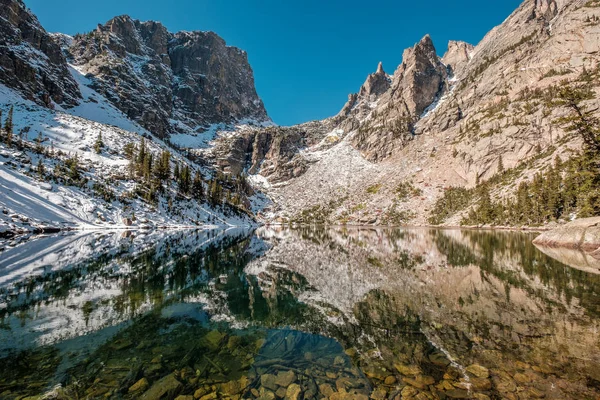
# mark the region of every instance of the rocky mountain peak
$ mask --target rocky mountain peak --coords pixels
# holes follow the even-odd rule
[[[268,120],[264,106],[255,90],[253,74],[246,53],[234,47],[227,46],[225,41],[215,33],[202,31],[170,33],[163,24],[153,21],[142,22],[123,15],[112,19],[89,34],[76,36],[69,49],[73,62],[93,78],[93,87],[108,98],[114,105],[147,129],[163,137],[171,133],[191,133],[204,130],[211,124],[230,123],[243,119],[250,119],[260,122]]]
[[[387,91],[390,87],[391,83],[390,79],[383,69],[382,63],[380,62],[377,69],[375,73],[369,75],[359,91],[359,96],[365,98],[372,102],[377,100],[377,98]]]
[[[451,74],[455,76],[459,76],[468,62],[470,61],[474,50],[474,46],[468,43],[460,41],[450,41],[448,45],[448,50],[442,58],[442,63],[448,67]]]
[[[52,107],[53,102],[66,106],[75,106],[81,97],[78,86],[70,74],[63,54],[60,47],[50,34],[46,32],[37,19],[26,7],[22,0],[0,0],[0,82],[20,92],[27,98],[45,106]]]
[[[411,117],[416,118],[424,112],[424,111],[445,88],[447,80],[447,70],[440,60],[430,36],[426,35],[413,47],[405,50],[403,54],[403,61],[396,71],[393,78],[391,100],[392,102],[404,105],[405,110]]]

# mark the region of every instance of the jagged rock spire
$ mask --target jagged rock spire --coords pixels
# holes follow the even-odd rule
[[[379,62],[378,67],[376,73],[376,74],[381,75],[381,74],[385,74],[385,71],[383,69],[382,62]]]

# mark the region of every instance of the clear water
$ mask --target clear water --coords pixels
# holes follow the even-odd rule
[[[488,399],[592,399],[600,397],[600,276],[593,267],[567,266],[537,250],[531,243],[534,234],[463,230],[312,228],[261,228],[257,230],[92,233],[45,236],[7,247],[0,254],[0,398],[117,399],[358,399]],[[558,255],[552,255],[564,261],[578,258]]]

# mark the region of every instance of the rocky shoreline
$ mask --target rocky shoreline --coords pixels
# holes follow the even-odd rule
[[[544,233],[535,239],[533,243],[540,246],[559,248],[563,248],[579,250],[589,254],[596,258],[600,259],[600,217],[593,217],[591,218],[579,219],[571,222],[556,229]]]

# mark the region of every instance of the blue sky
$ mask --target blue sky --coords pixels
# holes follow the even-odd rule
[[[403,50],[417,42],[426,34],[430,34],[440,55],[444,54],[449,40],[462,40],[475,44],[493,27],[499,24],[520,4],[521,0],[484,1],[478,0],[431,0],[427,1],[383,0],[369,1],[343,0],[107,0],[88,2],[78,0],[25,0],[26,5],[31,8],[48,31],[72,34],[89,31],[116,15],[127,14],[137,19],[162,21],[170,31],[187,30],[211,30],[223,37],[228,43],[246,50],[255,73],[257,91],[265,103],[269,115],[278,124],[289,125],[336,115],[346,101],[349,93],[356,92],[368,74],[375,71],[378,62],[382,61],[386,71],[391,74],[401,61]]]

